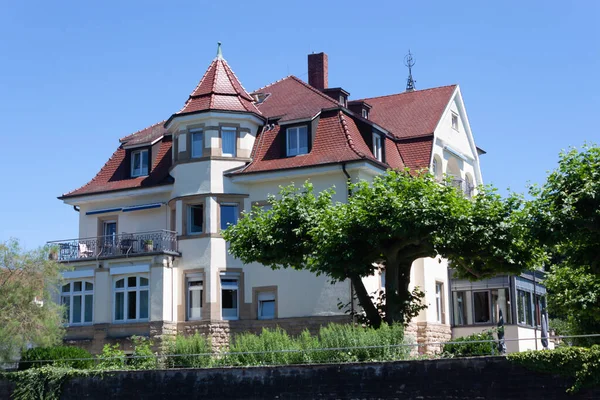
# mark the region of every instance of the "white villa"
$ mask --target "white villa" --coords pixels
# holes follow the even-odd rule
[[[226,342],[231,333],[279,326],[295,334],[306,328],[314,330],[323,324],[350,320],[336,305],[351,300],[351,287],[348,281],[331,285],[325,277],[294,270],[273,270],[257,264],[245,265],[227,253],[227,244],[219,233],[229,224],[235,224],[242,212],[254,205],[264,205],[269,194],[277,194],[280,186],[310,180],[318,191],[336,185],[336,201],[346,201],[348,180],[370,179],[390,168],[430,169],[436,176],[450,175],[468,197],[482,180],[478,156],[483,152],[476,147],[459,85],[455,85],[354,100],[344,88],[328,88],[328,57],[323,53],[308,55],[308,84],[291,75],[248,94],[223,57],[220,51],[180,110],[151,126],[122,138],[114,154],[89,183],[59,197],[79,213],[79,239],[55,241],[58,260],[74,267],[63,275],[67,283],[60,289],[60,301],[68,307],[67,340],[98,353],[104,345],[136,334],[159,338],[164,334],[199,332],[211,335],[215,344]],[[530,277],[500,277],[496,280],[472,283],[453,280],[445,260],[421,259],[414,263],[410,282],[425,291],[428,306],[408,328],[421,341],[437,342],[488,328],[496,323],[499,309],[515,330],[507,330],[507,337],[533,337],[545,291],[539,284],[531,290]],[[364,279],[370,293],[381,288],[381,276]],[[539,340],[507,345],[513,351],[535,347]]]

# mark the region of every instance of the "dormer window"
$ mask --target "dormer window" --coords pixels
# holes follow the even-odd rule
[[[366,119],[368,119],[368,110],[363,108],[362,111],[362,117]]]
[[[343,107],[347,107],[347,98],[342,93],[339,97],[339,102]]]
[[[192,158],[197,158],[202,157],[203,153],[203,131],[200,129],[196,130],[193,130],[190,132],[191,136],[191,154]]]
[[[382,152],[382,139],[380,134],[374,133],[373,134],[373,144],[372,148],[373,154],[376,159],[381,162],[383,161]]]
[[[136,177],[148,175],[148,163],[149,159],[148,154],[148,149],[144,150],[139,150],[131,152],[131,177]]]
[[[236,139],[237,135],[236,128],[223,127],[221,130],[222,146],[222,155],[228,157],[236,157]]]
[[[287,156],[295,156],[309,153],[308,152],[308,130],[307,126],[299,126],[295,127],[287,128],[286,132],[287,136],[286,140],[287,146]]]
[[[452,127],[454,130],[458,130],[458,115],[453,112],[452,115]]]

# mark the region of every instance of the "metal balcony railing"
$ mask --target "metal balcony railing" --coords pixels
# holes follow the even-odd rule
[[[450,181],[450,185],[455,187],[459,189],[464,193],[467,198],[471,198],[473,195],[475,186],[470,182],[466,180],[462,179],[453,179]]]
[[[141,255],[153,253],[166,253],[178,255],[177,236],[176,232],[163,230],[138,233],[127,233],[87,238],[81,238],[47,242],[51,247],[50,257],[62,262],[69,261],[75,261],[92,258],[96,259],[114,257],[125,257]]]

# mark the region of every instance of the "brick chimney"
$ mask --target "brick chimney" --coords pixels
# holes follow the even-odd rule
[[[315,88],[321,90],[328,88],[328,58],[325,53],[321,52],[316,54],[308,54],[308,83]]]

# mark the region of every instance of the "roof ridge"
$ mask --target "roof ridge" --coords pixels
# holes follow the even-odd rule
[[[147,129],[152,128],[161,124],[165,124],[163,123],[167,120],[163,120],[161,121],[156,123],[139,130],[135,132],[125,136],[119,139],[119,142],[123,143],[124,140]]]
[[[354,144],[354,142],[348,129],[346,119],[345,121],[344,113],[340,110],[338,114],[347,142],[351,150],[355,152],[359,157],[363,158],[367,158],[367,156],[356,148]]]
[[[255,93],[259,91],[267,88],[285,80],[293,76],[291,75],[289,75],[285,77],[268,84],[253,91],[250,93]]]
[[[217,58],[215,58],[209,65],[200,81],[199,81],[197,85],[193,90],[189,96],[188,101],[196,91],[201,85],[206,77],[208,73],[211,69],[212,64],[216,62],[217,60]],[[187,104],[187,101],[186,102]]]
[[[323,97],[324,98],[328,100],[337,106],[340,104],[333,99],[312,86],[293,75],[288,76],[307,88]]]
[[[396,93],[385,95],[380,96],[368,97],[352,100],[353,101],[365,101],[371,99],[375,99],[395,96],[412,94],[413,93],[418,93],[435,90],[458,86],[458,84],[449,84],[451,85],[447,85],[436,87],[424,89],[412,91],[413,92],[404,92]]]

